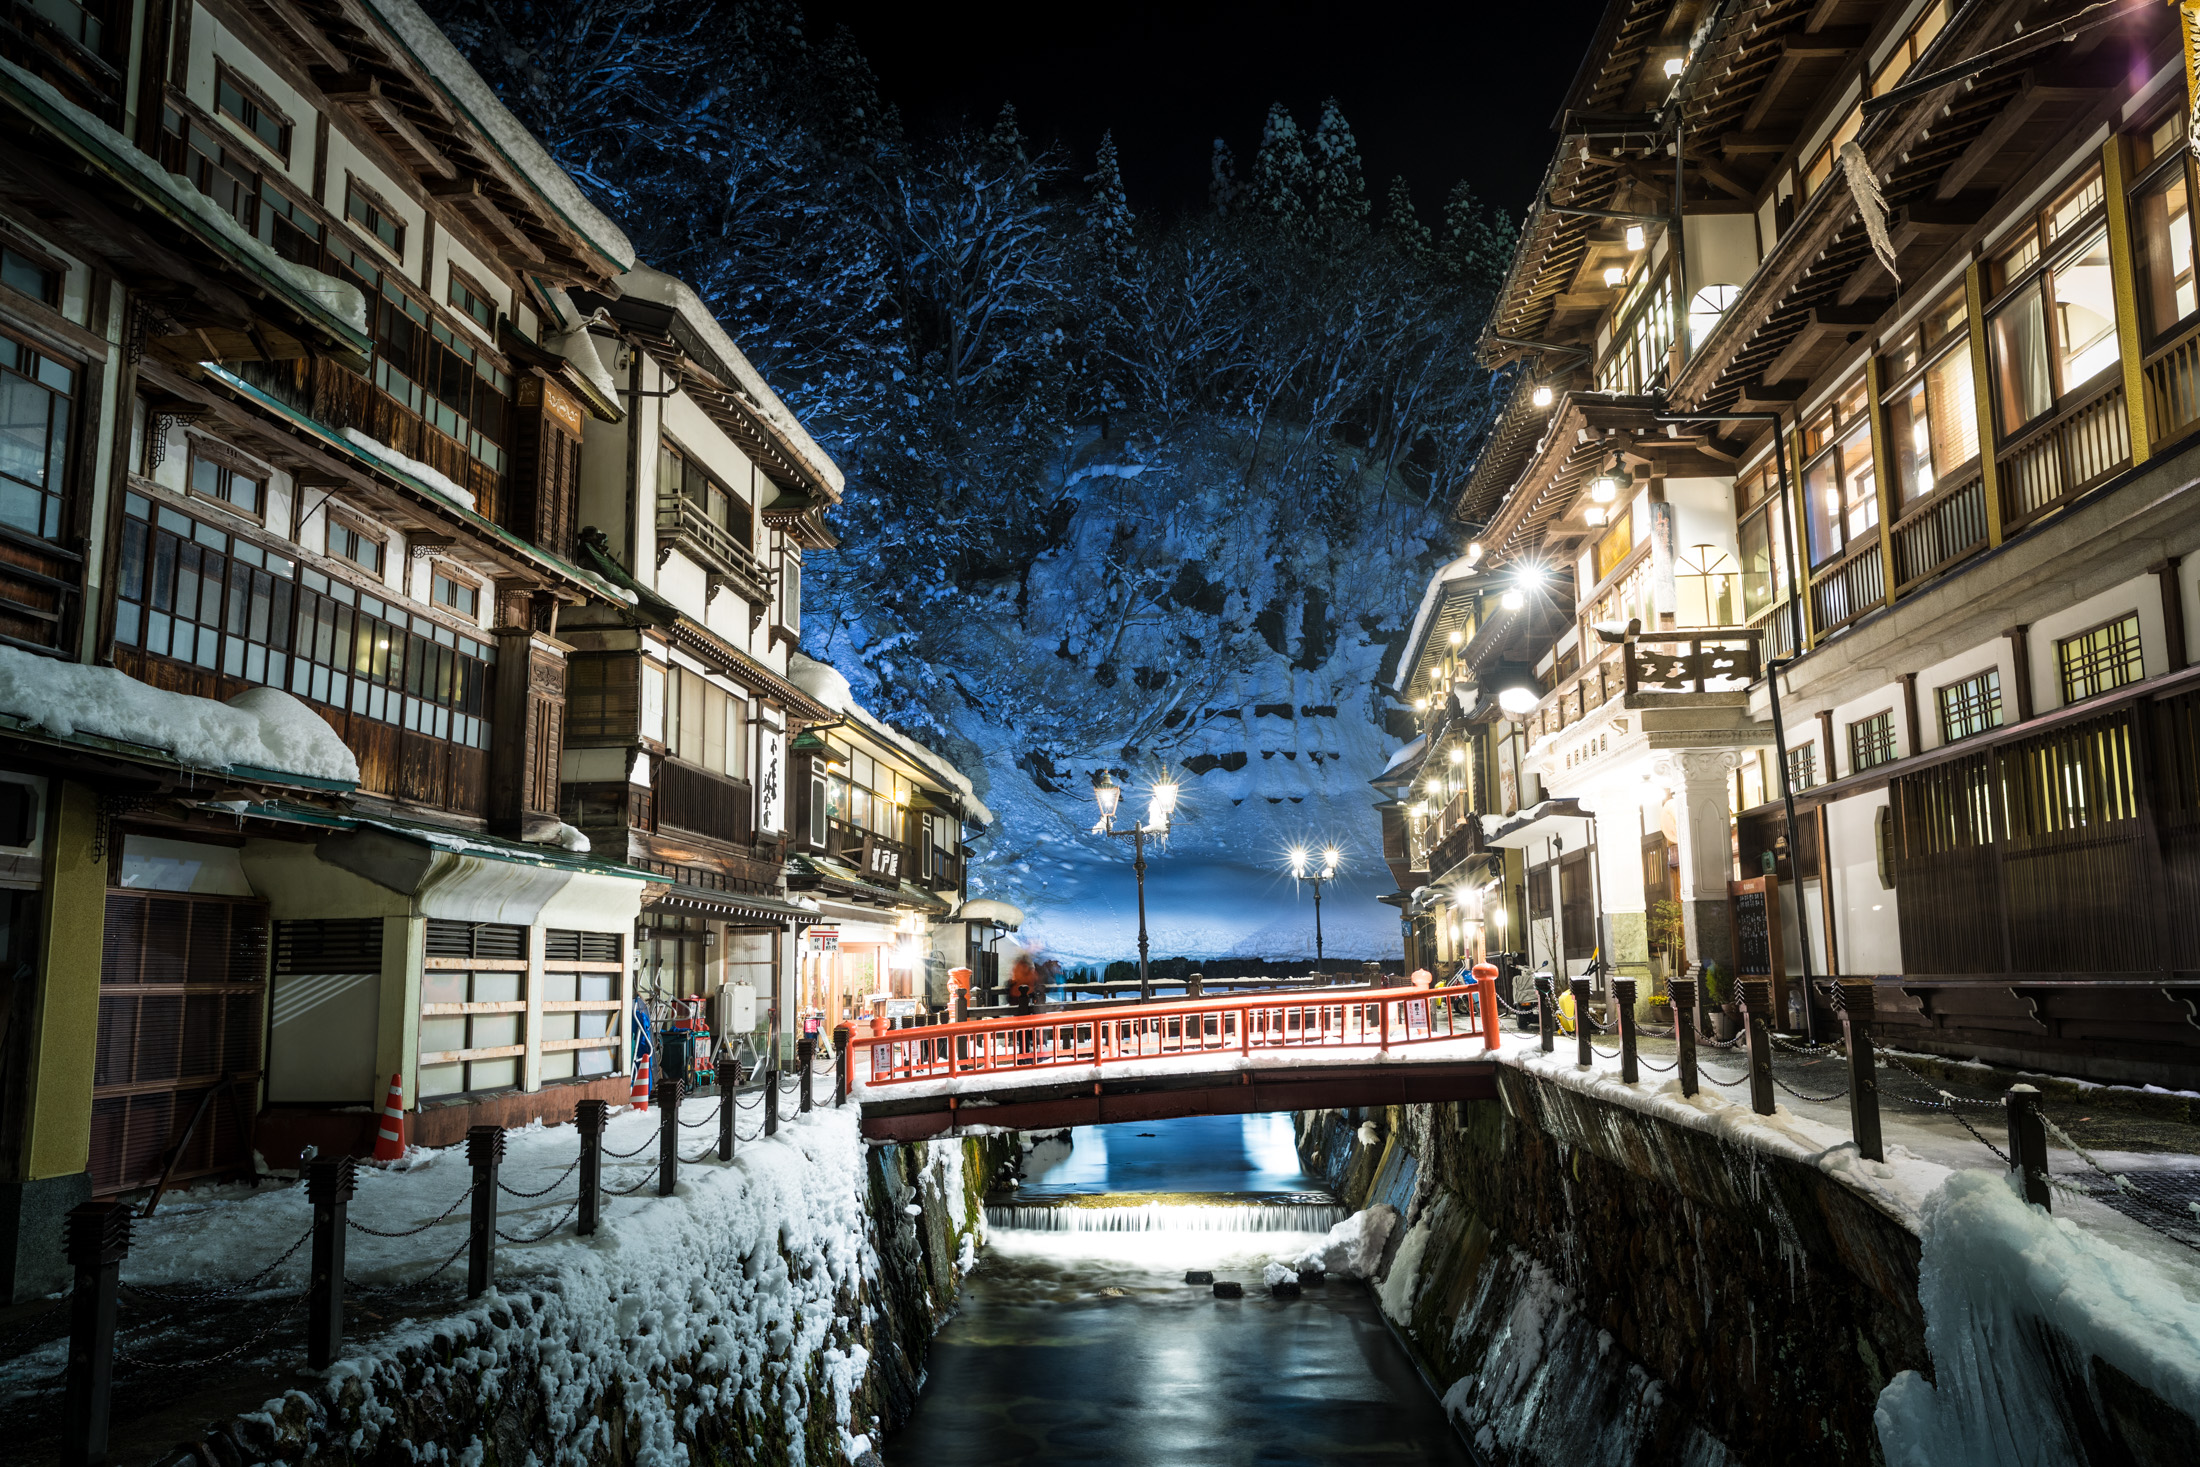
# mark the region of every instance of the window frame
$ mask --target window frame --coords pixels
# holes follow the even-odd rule
[[[459,617],[478,626],[483,584],[456,571],[446,561],[432,561],[430,567],[429,604],[443,614]],[[443,597],[441,588],[445,585],[466,592],[472,605],[463,607]]]
[[[1899,756],[1892,707],[1850,722],[1847,726],[1851,773],[1855,774],[1896,760]]]
[[[2031,214],[2022,225],[2005,232],[1984,254],[1985,283],[1988,288],[1980,319],[1987,347],[1991,407],[1997,447],[2056,417],[2081,391],[2098,386],[2118,369],[2120,352],[2091,376],[2073,384],[2062,381],[2066,353],[2053,286],[2056,275],[2070,268],[2097,238],[2106,246],[2107,218],[2105,176],[2098,162],[2084,169],[2047,204]],[[2020,423],[2005,423],[2004,369],[1996,332],[1997,324],[2029,294],[2037,303],[2041,317],[2041,339],[2048,371],[2047,402],[2041,410]],[[2056,225],[2057,212],[2097,188],[2101,195],[2072,218]],[[2029,245],[2031,253],[2020,265],[2008,265],[2008,257]],[[2109,338],[2117,339],[2117,323],[2112,315]]]
[[[476,327],[493,340],[496,332],[496,322],[503,312],[495,297],[472,276],[453,261],[447,265],[446,306],[456,310],[462,320]],[[484,321],[474,314],[471,306],[458,298],[461,294],[486,308],[490,319]]]
[[[1975,363],[1969,401],[1974,452],[1970,458],[1945,468],[1929,461],[1925,470],[1933,476],[1932,487],[1913,493],[1904,479],[1901,450],[1897,440],[1896,407],[1917,391],[1957,353],[1970,354],[1975,323],[1970,317],[1966,290],[1960,284],[1898,335],[1894,345],[1880,354],[1881,380],[1880,404],[1888,419],[1886,426],[1892,462],[1894,507],[1900,515],[1927,501],[1981,465],[1986,447],[1977,422]],[[1937,423],[1928,393],[1925,408],[1928,459],[1937,441]],[[1927,341],[1928,330],[1936,321],[1943,322],[1960,310],[1963,324]],[[1906,350],[1915,353],[1912,360],[1895,371],[1897,356]]]
[[[410,222],[394,208],[379,191],[347,169],[345,177],[345,191],[341,217],[354,232],[365,231],[361,237],[370,241],[402,267]],[[362,202],[380,219],[391,226],[396,236],[394,244],[382,236],[378,228],[355,215],[352,208],[355,200]]]
[[[195,502],[216,505],[230,513],[260,524],[265,524],[272,474],[267,468],[226,444],[192,433],[186,435],[185,496]],[[241,506],[228,495],[229,486],[238,476],[249,479],[258,485],[257,501],[250,508]],[[208,493],[198,485],[198,466],[203,463],[213,467],[219,493]]]
[[[1788,583],[1787,540],[1790,510],[1781,491],[1779,465],[1769,456],[1753,468],[1737,474],[1735,481],[1736,509],[1736,557],[1741,577],[1740,609],[1745,625],[1753,622],[1760,616],[1770,616],[1794,594]],[[1749,604],[1750,576],[1746,540],[1754,525],[1761,525],[1768,555],[1769,570],[1765,578],[1766,598],[1762,606],[1752,610]],[[1755,497],[1750,497],[1753,481],[1756,485]]]
[[[215,113],[237,123],[244,131],[244,135],[265,148],[287,168],[290,164],[295,133],[295,122],[263,89],[235,70],[223,59],[217,58],[213,96]],[[223,96],[225,86],[235,91],[241,100],[274,121],[279,141],[272,142],[260,133],[252,121],[227,106]]]
[[[2065,637],[2056,639],[2057,668],[2064,707],[2085,702],[2146,680],[2142,623],[2138,609],[2132,609]],[[2079,645],[2110,631],[2120,634],[2112,640],[2119,644],[2100,653],[2097,666],[2084,678],[2085,691],[2078,691],[2079,681],[2073,674],[2073,648],[2079,658],[2094,655]],[[2119,666],[2130,674],[2107,682],[2105,676]],[[2128,627],[2128,639],[2120,635]]]
[[[1955,743],[1984,734],[2005,725],[1999,666],[1995,664],[1935,688],[1935,707],[1943,745]],[[1952,711],[1967,713],[1962,723],[1976,725],[1961,728],[1951,717]],[[1952,704],[1959,698],[1968,700],[1968,706],[1952,710]],[[1977,709],[1976,716],[1968,716],[1971,708]]]
[[[80,409],[86,389],[87,363],[45,344],[30,333],[0,321],[0,338],[15,349],[17,364],[28,358],[34,363],[27,372],[21,365],[0,366],[0,372],[10,373],[47,395],[46,453],[42,484],[34,485],[10,474],[6,481],[40,497],[39,528],[34,530],[8,523],[4,527],[7,532],[51,544],[62,544],[73,531],[75,470],[81,456],[78,445],[85,415]],[[36,363],[48,363],[70,377],[66,390],[50,381]],[[54,399],[63,404],[58,426],[54,414]]]
[[[1860,379],[1845,390],[1836,391],[1805,424],[1802,435],[1807,451],[1802,467],[1801,490],[1804,500],[1804,547],[1808,576],[1841,560],[1866,539],[1875,539],[1880,517],[1878,498],[1879,467],[1872,439],[1872,408],[1868,385]],[[1817,524],[1812,478],[1829,467],[1841,502],[1839,512],[1829,514],[1829,529],[1838,535],[1833,547],[1820,556],[1813,532]],[[1861,495],[1853,484],[1848,451],[1861,435],[1870,478]],[[1851,531],[1850,520],[1867,507],[1870,515],[1862,526]]]
[[[2151,354],[2174,337],[2188,330],[2200,316],[2200,206],[2200,168],[2182,136],[2185,120],[2182,108],[2174,108],[2142,126],[2126,131],[2118,141],[2131,157],[2140,146],[2153,151],[2153,137],[2167,125],[2180,133],[2173,146],[2134,168],[2126,189],[2126,205],[2132,240],[2134,299],[2140,318],[2138,322],[2142,353]],[[2157,330],[2152,324],[2152,288],[2147,267],[2147,228],[2140,200],[2154,194],[2173,173],[2182,179],[2186,193],[2184,224],[2188,278],[2195,304]]]
[[[331,506],[324,511],[324,554],[332,559],[371,575],[380,581],[384,575],[388,560],[388,538],[384,533],[370,529],[361,521]],[[376,552],[375,563],[370,564],[336,548],[334,537],[339,530],[349,534],[360,543],[374,545]]]

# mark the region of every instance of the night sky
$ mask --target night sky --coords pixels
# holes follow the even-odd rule
[[[1069,146],[1081,176],[1104,129],[1114,129],[1133,208],[1147,213],[1205,203],[1212,138],[1225,138],[1247,176],[1269,103],[1284,101],[1310,134],[1325,97],[1337,97],[1361,144],[1371,195],[1379,202],[1394,174],[1406,175],[1424,219],[1432,223],[1453,180],[1467,178],[1485,200],[1517,214],[1526,206],[1556,144],[1551,123],[1603,8],[1591,0],[1557,0],[1502,7],[1480,0],[1449,4],[1301,3],[1028,3],[1012,8],[913,5],[906,0],[810,0],[806,7],[820,36],[848,24],[908,124],[925,131],[966,119],[989,124],[1004,100],[1015,103],[1028,135]]]

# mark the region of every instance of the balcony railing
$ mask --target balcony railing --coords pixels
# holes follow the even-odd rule
[[[1813,629],[1819,637],[1839,629],[1885,604],[1885,573],[1878,536],[1868,536],[1812,578],[1810,610]]]
[[[712,521],[698,502],[685,494],[660,494],[657,501],[656,528],[660,557],[670,548],[678,548],[705,567],[715,581],[723,582],[753,604],[762,605],[770,601],[770,576],[764,567],[730,531]]]
[[[829,821],[827,854],[852,866],[867,880],[889,888],[895,886],[909,870],[907,847],[901,842],[860,828],[836,818]]]
[[[2194,326],[2155,353],[2147,362],[2144,369],[2149,413],[2149,430],[2156,444],[2168,441],[2200,423],[2200,325]]]
[[[735,844],[753,844],[752,789],[745,781],[730,780],[669,758],[660,761],[655,782],[660,797],[656,805],[660,823]]]
[[[1986,548],[1988,535],[1983,476],[1976,471],[1959,479],[1904,512],[1891,529],[1897,595],[1902,594]]]
[[[2121,377],[2117,377],[2101,390],[2015,441],[1996,458],[2005,533],[2014,531],[2070,501],[2131,463],[2129,423]]]
[[[1761,674],[1763,632],[1756,627],[1710,628],[1640,637],[1624,646],[1625,694],[1631,705],[1644,695],[1694,695],[1745,691]]]
[[[339,434],[351,427],[406,456],[427,464],[475,496],[475,509],[483,518],[503,522],[503,476],[472,455],[467,448],[367,379],[326,357],[269,363],[249,361],[230,364],[240,377]]]

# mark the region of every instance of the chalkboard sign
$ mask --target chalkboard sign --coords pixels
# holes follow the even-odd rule
[[[1773,972],[1766,895],[1762,890],[1735,893],[1731,898],[1736,942],[1736,969],[1739,974],[1768,975]]]

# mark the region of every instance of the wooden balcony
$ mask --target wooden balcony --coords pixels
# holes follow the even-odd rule
[[[918,884],[931,891],[949,892],[962,890],[966,875],[966,863],[954,850],[934,844],[927,840],[922,847],[921,875]]]
[[[1426,868],[1432,878],[1444,874],[1484,849],[1483,832],[1478,812],[1473,809],[1467,791],[1460,791],[1430,820],[1421,835],[1428,858]]]
[[[2144,368],[2147,397],[2149,431],[2155,444],[2166,443],[2200,424],[2200,324],[2196,324],[2147,357]]]
[[[358,374],[324,357],[270,363],[248,362],[230,364],[240,377],[339,434],[352,427],[403,454],[428,465],[474,494],[479,515],[502,524],[504,476],[473,457],[466,447]]]
[[[2094,393],[2016,438],[1996,456],[2004,534],[2012,533],[2058,509],[2131,463],[2131,449],[2128,414],[2121,376],[2117,374]]]
[[[827,855],[854,867],[866,880],[890,889],[896,886],[910,869],[908,848],[900,841],[858,828],[838,818],[828,821]]]
[[[1900,596],[1985,549],[1989,543],[1983,475],[1974,467],[1902,513],[1891,528],[1896,595]]]
[[[1763,631],[1754,627],[1709,628],[1638,637],[1624,646],[1625,696],[1629,707],[1645,706],[1644,699],[1745,692],[1761,675]]]
[[[670,551],[676,548],[706,569],[713,593],[721,584],[733,590],[754,607],[766,606],[771,600],[769,572],[734,534],[711,520],[697,501],[685,494],[659,494],[656,513],[659,565]]]
[[[1885,569],[1878,535],[1866,535],[1829,565],[1813,574],[1810,587],[1811,624],[1815,635],[1822,637],[1885,605]]]
[[[738,845],[754,843],[752,787],[746,782],[729,779],[667,757],[659,761],[655,776],[656,808],[660,824]]]
[[[93,10],[57,5],[52,16],[21,0],[0,11],[0,55],[54,87],[66,99],[112,126],[121,126],[126,79],[121,67],[108,58],[126,53],[130,26],[128,7],[123,7],[119,35],[109,34],[110,26]],[[71,23],[65,25],[54,16],[68,17]]]

